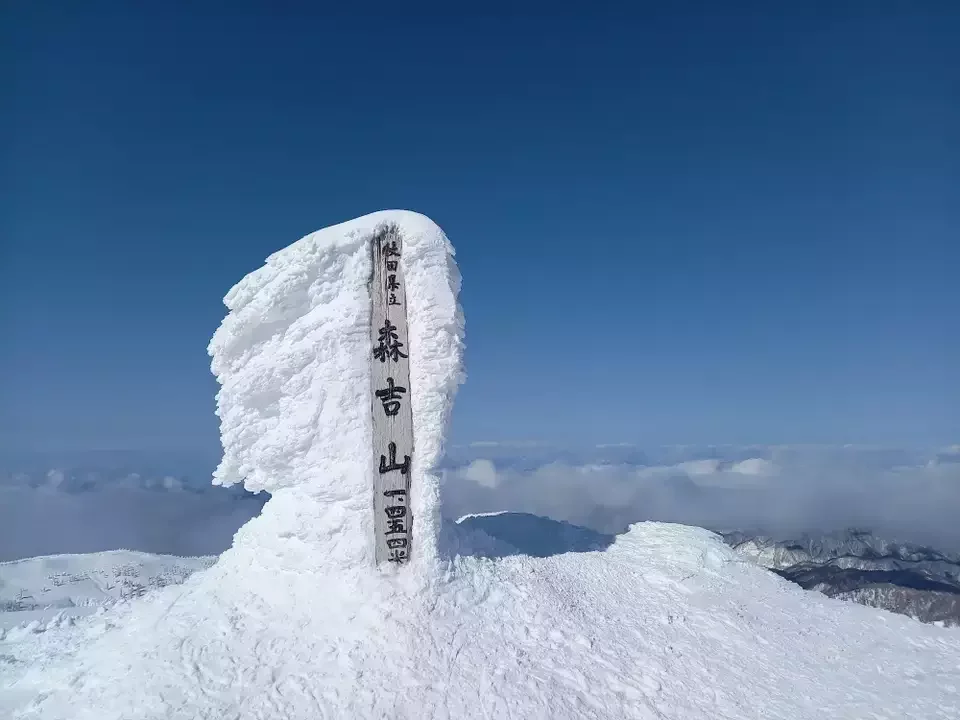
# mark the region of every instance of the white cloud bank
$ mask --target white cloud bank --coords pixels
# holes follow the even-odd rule
[[[211,487],[190,487],[183,478],[170,474],[113,473],[53,468],[44,473],[15,473],[5,476],[0,472],[0,562],[43,555],[96,552],[105,550],[126,549],[165,554],[186,555],[216,554],[228,548],[237,529],[259,513],[268,495],[259,496]]]
[[[856,525],[942,549],[960,550],[960,453],[955,446],[927,452],[857,447],[775,447],[671,448],[648,451],[621,444],[571,451],[540,444],[505,445],[491,442],[451,449],[443,479],[443,514],[449,517],[504,510],[528,512],[591,527],[602,532],[618,532],[631,522],[648,519],[688,523],[715,529],[758,529],[785,534],[808,530],[833,530]],[[210,487],[208,472],[176,473],[172,469],[133,471],[137,458],[127,458],[123,470],[56,467],[25,472],[0,471],[0,561],[50,554],[91,552],[123,548],[148,552],[187,555],[216,554],[228,548],[238,527],[259,513],[268,496]]]
[[[470,447],[444,476],[444,513],[453,517],[467,513],[506,510],[529,512],[583,525],[605,532],[618,532],[630,523],[647,519],[687,523],[715,529],[760,529],[775,533],[842,529],[851,526],[865,527],[906,540],[952,549],[960,548],[960,525],[955,518],[960,507],[960,457],[951,448],[925,453],[890,449],[850,447],[690,448],[645,454],[638,450],[625,462],[614,455],[598,456],[594,449],[582,453],[582,463],[566,451],[563,460],[542,462],[542,451],[533,460],[518,449],[512,454],[504,447]],[[620,456],[629,451],[618,445]]]

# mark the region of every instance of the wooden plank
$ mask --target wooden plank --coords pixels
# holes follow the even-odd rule
[[[377,564],[385,562],[404,563],[412,556],[412,509],[410,503],[410,485],[414,442],[412,419],[406,296],[402,265],[402,240],[396,226],[387,226],[376,233],[372,241],[373,274],[371,283],[372,385],[375,555]]]

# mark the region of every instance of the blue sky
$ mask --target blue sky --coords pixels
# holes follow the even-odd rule
[[[804,3],[776,10],[763,3],[640,4],[619,13],[552,8],[549,13],[368,8],[366,15],[263,3],[6,3],[0,17],[0,61],[11,70],[2,79],[0,206],[0,449],[215,447],[217,428],[206,343],[225,312],[220,298],[269,254],[313,230],[382,208],[408,208],[430,215],[446,230],[458,250],[468,334],[468,380],[455,409],[454,440],[535,439],[553,442],[945,444],[960,438],[960,83],[960,11],[947,3]]]

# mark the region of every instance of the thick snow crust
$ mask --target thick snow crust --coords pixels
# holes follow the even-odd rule
[[[673,718],[696,719],[960,718],[960,633],[809,593],[738,557],[712,532],[678,525],[641,523],[614,539],[524,515],[474,516],[440,527],[436,463],[461,369],[463,322],[456,300],[460,282],[446,237],[430,220],[408,212],[377,213],[315,233],[269,258],[265,267],[244,278],[225,298],[230,312],[209,346],[222,388],[217,399],[225,453],[215,481],[271,491],[272,498],[212,568],[76,625],[33,635],[0,653],[0,716],[49,720],[408,718]],[[404,238],[404,268],[408,289],[415,451],[414,484],[416,556],[408,567],[376,569],[372,561],[369,352],[368,237],[383,222],[397,223]]]

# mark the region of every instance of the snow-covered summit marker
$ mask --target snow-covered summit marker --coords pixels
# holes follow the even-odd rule
[[[236,542],[262,548],[287,532],[319,548],[318,560],[332,572],[368,572],[376,560],[409,559],[429,564],[435,557],[439,524],[439,481],[432,471],[440,456],[453,398],[462,377],[463,317],[457,302],[460,280],[450,243],[437,225],[422,215],[405,211],[382,211],[315,232],[270,256],[263,267],[244,277],[223,299],[230,311],[211,341],[212,369],[222,387],[216,399],[224,454],[213,481],[227,486],[241,481],[251,491],[267,490],[273,496],[258,520],[240,531]],[[403,489],[405,513],[401,516],[399,494],[382,495]],[[371,247],[396,247],[399,258]],[[409,554],[411,535],[416,541],[416,554]],[[393,424],[389,436],[382,420]],[[383,330],[383,363],[379,358]],[[385,534],[403,527],[403,533]]]

